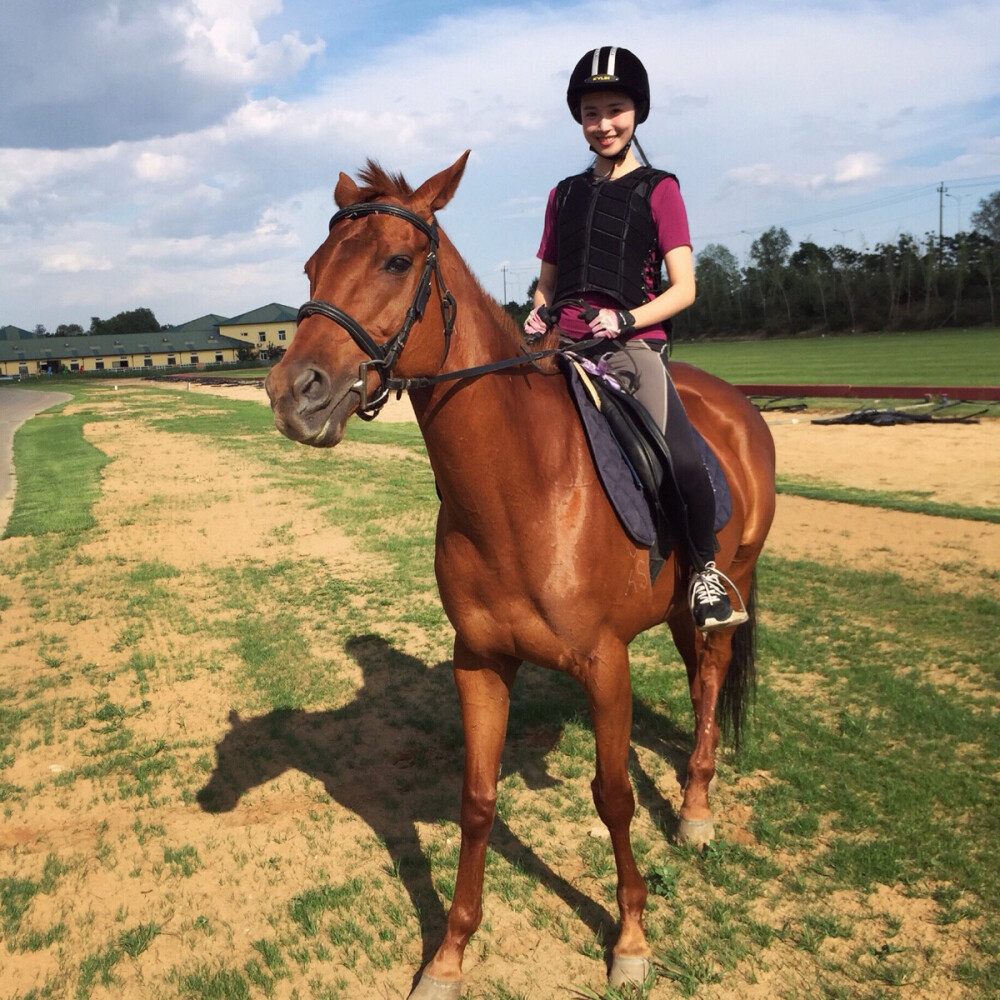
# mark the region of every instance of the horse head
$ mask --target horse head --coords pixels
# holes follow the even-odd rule
[[[453,165],[430,178],[414,192],[400,175],[390,176],[371,160],[360,176],[363,188],[342,172],[333,197],[339,210],[332,218],[328,236],[304,267],[310,283],[310,300],[301,308],[295,337],[283,359],[269,373],[266,383],[277,429],[293,440],[320,447],[332,447],[341,441],[347,419],[356,412],[368,417],[384,403],[393,374],[405,377],[437,373],[446,352],[454,315],[454,303],[445,286],[438,259],[439,237],[435,215],[455,194],[469,155],[468,150]]]

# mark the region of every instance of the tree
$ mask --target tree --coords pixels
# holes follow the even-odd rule
[[[98,317],[92,317],[90,329],[90,335],[107,335],[116,336],[132,333],[145,333],[156,332],[160,330],[160,326],[151,309],[145,308],[139,308],[134,310],[122,312],[106,320],[102,320]]]
[[[830,253],[816,244],[808,241],[800,244],[798,248],[791,256],[789,263],[792,271],[800,275],[806,287],[803,291],[803,309],[809,319],[813,319],[814,308],[810,308],[810,297],[807,290],[815,285],[819,296],[823,325],[826,329],[830,329],[827,305],[827,295],[835,281],[835,273]]]
[[[739,315],[739,325],[742,326],[742,303],[740,297],[741,284],[739,264],[734,254],[722,244],[710,243],[696,256],[695,273],[698,295],[695,306],[707,312],[709,326],[714,329],[724,329],[734,322],[734,302]]]
[[[33,331],[33,336],[38,337],[45,337],[50,335],[47,329],[44,324],[37,324]]]
[[[1000,191],[996,191],[980,201],[978,208],[971,215],[970,222],[974,230],[989,239],[995,244],[1000,245]]]
[[[769,291],[776,290],[784,301],[789,328],[792,324],[790,304],[785,290],[786,268],[792,239],[783,227],[772,226],[751,244],[749,255],[760,284],[762,304],[765,310]]]
[[[85,332],[80,324],[73,323],[71,324],[60,324],[55,331],[55,336],[62,337],[82,336]]]

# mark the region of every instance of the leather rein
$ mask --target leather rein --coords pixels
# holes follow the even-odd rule
[[[537,367],[537,361],[562,352],[558,349],[530,352],[522,345],[522,355],[474,367],[436,375],[407,378],[394,377],[392,371],[405,346],[412,328],[423,316],[430,294],[432,277],[436,277],[443,322],[445,347],[439,367],[444,365],[448,355],[457,312],[457,303],[443,281],[438,258],[439,237],[436,219],[428,223],[419,215],[401,206],[385,202],[366,202],[346,207],[333,215],[329,224],[330,231],[338,221],[377,214],[390,215],[407,221],[427,236],[430,246],[416,291],[399,330],[382,345],[374,340],[358,321],[334,304],[313,298],[300,307],[296,323],[312,315],[321,315],[343,328],[370,360],[360,363],[358,381],[351,387],[359,392],[360,402],[357,412],[362,419],[373,421],[394,391],[400,397],[403,391],[430,386],[441,382],[477,376],[528,364]],[[368,394],[368,374],[372,369],[379,375],[379,385],[373,397]]]

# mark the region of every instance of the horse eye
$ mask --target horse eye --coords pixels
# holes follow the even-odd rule
[[[389,258],[384,265],[384,269],[391,274],[401,275],[406,273],[412,267],[412,262],[410,258],[402,255],[398,255]]]

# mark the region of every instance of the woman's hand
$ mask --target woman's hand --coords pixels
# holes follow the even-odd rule
[[[600,338],[612,338],[620,336],[623,332],[634,328],[635,323],[634,318],[630,312],[625,310],[600,309],[588,324],[595,337]]]
[[[544,306],[534,307],[524,322],[523,329],[525,334],[533,336],[543,335],[548,331],[548,326],[546,322],[539,314]]]

